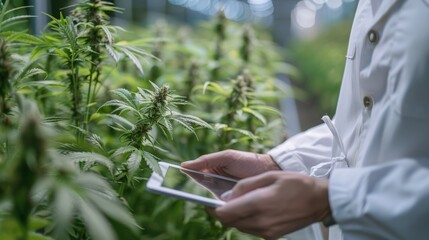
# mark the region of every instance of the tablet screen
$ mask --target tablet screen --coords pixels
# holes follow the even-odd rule
[[[202,173],[198,172],[190,171],[173,167],[168,167],[163,181],[162,186],[193,194],[216,199],[220,199],[220,196],[225,192],[233,188],[236,182],[225,179],[219,178]]]

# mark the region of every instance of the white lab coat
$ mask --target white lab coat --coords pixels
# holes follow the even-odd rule
[[[350,37],[342,86],[333,125],[334,129],[330,129],[324,124],[293,137],[269,152],[276,162],[285,170],[296,171],[315,176],[329,176],[329,198],[334,217],[339,225],[330,228],[330,239],[425,239],[429,239],[429,0],[360,0]],[[332,131],[338,133],[338,140],[333,136]]]

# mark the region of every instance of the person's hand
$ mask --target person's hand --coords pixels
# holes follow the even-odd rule
[[[268,154],[259,154],[234,150],[226,150],[222,151],[200,156],[195,160],[184,162],[181,165],[182,167],[200,171],[208,172],[239,179],[257,175],[270,170],[280,170],[279,166],[276,164]]]
[[[234,227],[241,231],[268,239],[276,239],[286,234],[304,227],[310,224],[321,220],[330,214],[330,209],[328,197],[328,180],[324,179],[317,179],[302,174],[277,171],[272,171],[257,176],[241,180],[233,189],[228,196],[223,195],[227,203],[210,213],[220,220],[224,226]]]

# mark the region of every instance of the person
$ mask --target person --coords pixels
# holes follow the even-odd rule
[[[195,160],[182,163],[183,167],[211,172],[241,179],[231,192],[225,196],[226,204],[213,210],[213,214],[225,225],[268,239],[274,239],[315,222],[323,221],[329,226],[329,239],[427,239],[429,235],[429,124],[429,26],[429,0],[360,0],[356,12],[348,46],[344,74],[335,116],[332,122],[327,116],[323,117],[324,123],[291,138],[265,154],[259,154],[229,150],[204,155]]]

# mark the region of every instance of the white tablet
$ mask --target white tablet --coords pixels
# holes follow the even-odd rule
[[[147,183],[147,188],[151,191],[191,201],[207,205],[213,207],[217,207],[226,203],[219,198],[225,192],[232,189],[237,182],[237,180],[213,174],[186,169],[179,166],[163,162],[158,163],[161,166],[162,176],[154,172]]]

